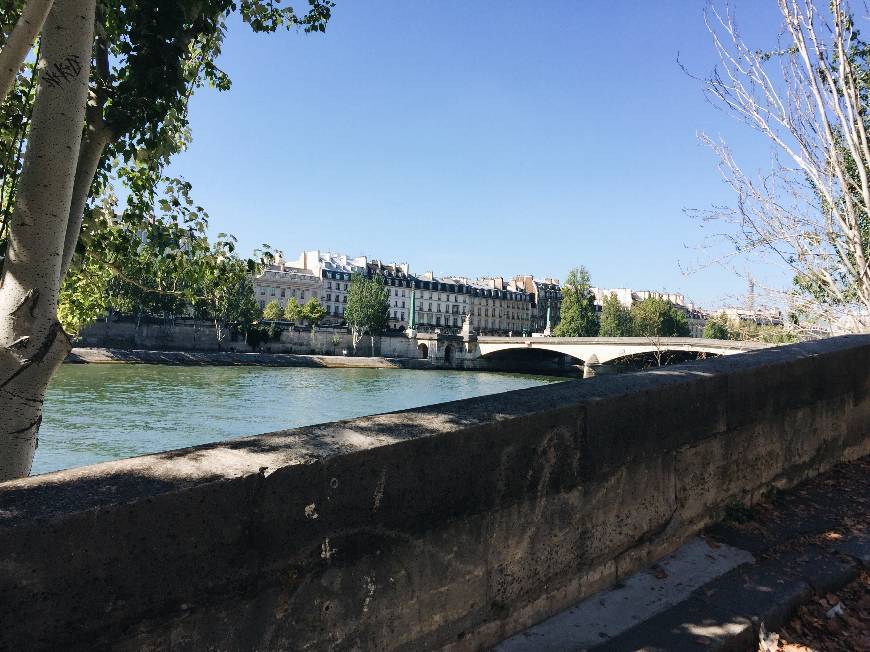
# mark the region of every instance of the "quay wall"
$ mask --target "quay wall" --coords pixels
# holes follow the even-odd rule
[[[366,650],[480,650],[561,610],[669,552],[736,503],[752,504],[773,487],[787,488],[838,463],[870,454],[870,336],[844,336],[626,375],[605,376],[257,436],[0,483],[0,607],[4,616],[0,649],[237,650],[305,649]]]
[[[226,338],[219,345],[213,325],[209,322],[179,319],[172,323],[137,323],[130,321],[98,321],[84,328],[75,339],[75,346],[87,348],[108,348],[126,350],[181,351],[196,352],[230,352],[247,353],[253,351],[241,336],[236,339]],[[323,328],[314,332],[299,330],[282,330],[277,340],[262,343],[257,350],[264,353],[318,355],[341,355],[344,349],[351,355],[418,358],[420,354],[414,341],[402,335],[375,338],[373,350],[371,338],[364,336],[354,351],[351,334],[342,329]]]

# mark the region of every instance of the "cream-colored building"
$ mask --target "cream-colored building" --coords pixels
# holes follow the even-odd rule
[[[501,277],[488,277],[475,280],[457,276],[436,278],[430,271],[415,278],[415,291],[418,329],[460,330],[468,316],[471,331],[483,334],[500,334],[528,332],[531,313],[530,295],[525,292],[509,288]]]
[[[321,285],[319,274],[312,270],[284,260],[280,252],[277,252],[274,262],[264,267],[259,276],[255,277],[253,281],[255,297],[261,309],[268,303],[274,300],[278,302],[283,309],[289,299],[294,298],[300,303],[304,303],[312,297],[319,298]]]
[[[315,297],[326,308],[327,314],[323,321],[324,325],[336,324],[342,321],[346,304],[351,275],[356,272],[366,274],[367,259],[363,256],[354,258],[341,254],[313,250],[302,252],[297,260],[289,261],[284,259],[282,253],[278,251],[274,263],[265,267],[259,276],[254,279],[255,296],[262,309],[270,300],[276,300],[283,308],[292,297],[302,304]]]
[[[431,271],[419,276],[412,276],[407,263],[386,263],[363,256],[354,258],[341,254],[313,250],[302,252],[297,260],[286,261],[279,251],[273,264],[266,266],[260,275],[254,279],[255,295],[261,308],[274,299],[283,307],[291,297],[302,303],[316,296],[328,312],[322,323],[327,326],[343,323],[352,274],[359,273],[369,277],[380,276],[384,281],[389,301],[389,328],[402,331],[410,325],[412,295],[416,301],[416,325],[423,330],[446,329],[459,331],[468,315],[471,329],[478,333],[499,334],[530,332],[533,301],[532,295],[500,277],[486,277],[474,280],[463,277],[435,278]]]

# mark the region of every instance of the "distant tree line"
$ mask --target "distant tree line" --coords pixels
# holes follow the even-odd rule
[[[730,319],[725,315],[720,313],[708,319],[704,327],[703,337],[713,339],[748,341],[756,341],[776,344],[797,342],[799,339],[795,333],[777,324],[760,324],[752,320]]]
[[[372,340],[372,348],[374,345],[374,338],[382,333],[389,323],[389,295],[382,276],[378,275],[368,278],[356,272],[351,278],[344,318],[351,332],[354,351],[363,336],[368,335]],[[263,319],[270,321],[276,321],[282,319],[295,323],[306,322],[315,328],[326,315],[326,308],[314,297],[304,304],[299,304],[296,299],[290,297],[282,310],[279,303],[275,300],[270,301],[263,309]],[[269,326],[270,333],[274,332],[275,324]]]
[[[555,335],[561,337],[658,337],[689,336],[690,330],[685,312],[666,299],[651,297],[635,303],[629,308],[622,305],[614,293],[605,297],[600,315],[596,312],[589,271],[581,266],[569,271],[562,289],[562,301],[560,321],[554,330]]]
[[[289,297],[283,309],[277,300],[270,300],[263,309],[263,319],[270,321],[284,320],[295,323],[305,322],[315,328],[326,316],[326,309],[316,297],[311,297],[305,304],[300,304],[295,297]]]

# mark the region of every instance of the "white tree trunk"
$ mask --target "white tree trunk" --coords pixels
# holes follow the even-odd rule
[[[7,41],[0,51],[0,102],[2,102],[12,87],[19,70],[32,46],[45,21],[52,4],[52,0],[28,0],[25,5],[22,14],[16,23]]]
[[[7,256],[0,281],[0,480],[24,476],[30,471],[42,414],[44,392],[53,374],[70,349],[69,339],[58,322],[56,312],[63,252],[85,112],[93,37],[95,0],[56,0],[45,24],[39,67],[39,85],[33,112],[30,135],[14,211],[11,218]]]
[[[94,127],[89,124],[81,144],[75,176],[65,240],[61,270],[61,279],[65,276],[70,266],[81,231],[84,212],[89,194],[103,151],[112,139],[111,133],[106,127]]]

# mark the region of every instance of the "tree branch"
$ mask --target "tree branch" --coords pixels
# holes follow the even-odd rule
[[[95,85],[90,89],[86,111],[86,128],[79,152],[69,213],[68,217],[60,275],[61,282],[71,265],[80,234],[84,213],[91,187],[105,147],[113,140],[114,134],[103,119],[103,112],[108,96],[108,89],[110,85],[110,71],[108,55],[108,47],[104,37],[98,36],[95,45]]]
[[[45,21],[52,5],[52,0],[27,0],[23,12],[13,29],[8,39],[0,51],[0,103],[4,100],[14,83],[16,77]]]

